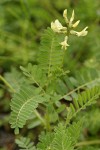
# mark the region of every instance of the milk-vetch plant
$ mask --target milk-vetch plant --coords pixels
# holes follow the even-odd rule
[[[90,72],[91,79],[88,81],[82,74],[82,78],[84,81],[80,82],[80,78],[69,77],[67,75],[69,71],[63,69],[64,61],[64,57],[69,45],[68,42],[70,35],[75,35],[79,37],[86,36],[88,32],[86,27],[80,32],[74,30],[79,24],[80,20],[74,22],[74,10],[70,19],[68,19],[67,14],[67,10],[64,10],[63,15],[66,24],[66,28],[60,23],[58,19],[51,23],[51,28],[47,28],[44,33],[41,39],[41,43],[40,50],[37,61],[37,65],[33,65],[29,63],[27,67],[25,68],[21,66],[20,68],[25,76],[25,82],[20,84],[18,89],[14,89],[14,93],[13,97],[11,101],[11,113],[10,120],[11,128],[15,128],[15,134],[18,134],[20,128],[23,128],[26,123],[26,121],[30,119],[34,114],[39,121],[38,126],[42,125],[44,127],[44,131],[39,137],[39,141],[36,147],[31,144],[29,138],[21,138],[20,140],[16,140],[16,143],[22,148],[28,150],[73,150],[78,147],[77,141],[80,135],[83,119],[76,122],[72,120],[81,110],[86,109],[87,106],[94,104],[100,95],[100,86],[97,85],[100,83],[100,79],[98,73],[94,76]],[[62,99],[68,100],[66,102],[70,100],[70,105],[66,105],[62,104]]]

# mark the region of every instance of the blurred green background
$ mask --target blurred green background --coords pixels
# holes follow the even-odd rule
[[[37,64],[37,58],[39,50],[40,40],[42,34],[44,30],[50,25],[51,21],[58,19],[63,23],[64,23],[62,15],[64,9],[68,8],[68,15],[70,18],[73,8],[75,11],[75,20],[81,20],[80,25],[78,28],[79,31],[85,27],[85,26],[89,26],[89,31],[88,35],[84,38],[70,37],[69,45],[72,45],[68,49],[65,59],[65,63],[64,67],[71,71],[72,75],[77,69],[80,70],[87,67],[91,68],[100,69],[100,0],[42,0],[0,0],[0,74],[6,77],[9,82],[20,82],[19,78],[21,75],[19,71],[19,65],[24,65],[25,66],[28,62],[32,62],[33,64]],[[12,132],[8,123],[9,117],[10,107],[9,105],[11,97],[7,88],[1,81],[0,84],[0,147],[5,147],[0,149],[1,150],[15,150],[13,130]]]

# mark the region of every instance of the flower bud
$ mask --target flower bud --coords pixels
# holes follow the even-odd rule
[[[74,15],[74,11],[73,9],[72,15],[70,19],[70,23],[72,23],[74,19],[75,13]]]
[[[69,21],[67,17],[67,9],[65,9],[63,13],[63,16],[67,24]]]
[[[80,20],[76,21],[72,26],[74,28],[76,28],[80,22]]]

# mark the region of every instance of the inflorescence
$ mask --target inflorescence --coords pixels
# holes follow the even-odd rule
[[[89,27],[85,27],[82,31],[79,32],[74,30],[74,28],[76,28],[80,22],[80,20],[79,20],[74,23],[73,23],[75,16],[74,10],[73,9],[72,15],[70,19],[68,19],[67,14],[67,9],[65,9],[63,13],[63,16],[66,23],[66,27],[65,27],[60,23],[58,19],[57,19],[53,22],[51,22],[51,28],[54,32],[59,33],[66,34],[66,35],[63,42],[62,42],[59,44],[63,47],[61,48],[66,50],[69,45],[67,42],[68,42],[68,38],[69,34],[75,35],[79,37],[82,36],[86,36],[88,32],[87,29]]]

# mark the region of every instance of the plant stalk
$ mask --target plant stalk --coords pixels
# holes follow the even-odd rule
[[[100,140],[93,140],[91,141],[85,141],[77,143],[75,147],[79,147],[83,146],[92,145],[100,144]]]
[[[8,86],[11,90],[11,91],[15,93],[15,91],[12,87],[4,78],[4,76],[3,78],[0,74],[0,80],[4,82],[6,86]]]
[[[37,110],[32,111],[34,112],[34,113],[37,117],[42,123],[44,125],[45,125],[45,121],[38,112]]]

